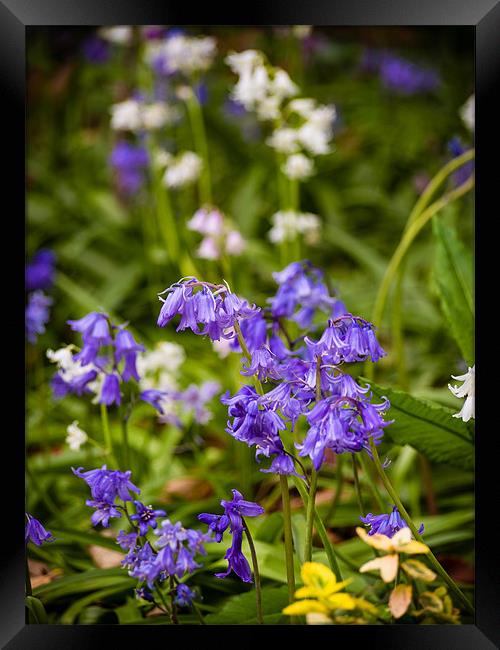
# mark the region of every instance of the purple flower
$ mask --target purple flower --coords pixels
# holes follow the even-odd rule
[[[208,101],[208,89],[207,84],[203,81],[201,81],[194,86],[194,92],[198,100],[201,105],[205,105]]]
[[[391,423],[383,420],[380,414],[389,408],[389,403],[387,399],[381,404],[375,405],[365,401],[344,397],[331,396],[317,402],[307,416],[308,422],[311,426],[302,444],[294,445],[300,450],[299,456],[310,456],[316,470],[320,468],[322,464],[326,448],[331,448],[335,453],[340,454],[346,452],[357,452],[365,449],[369,451],[369,442],[371,437],[378,445],[383,434],[383,428]]]
[[[467,181],[474,171],[474,162],[471,160],[463,165],[454,172],[452,176],[453,184],[457,186],[461,185]],[[458,137],[454,137],[448,144],[448,149],[454,158],[459,156],[469,149],[465,146],[464,146]]]
[[[196,597],[196,593],[187,586],[187,585],[183,583],[178,585],[176,593],[175,603],[182,607],[190,607],[195,597]]]
[[[137,543],[137,538],[138,536],[136,532],[126,534],[123,530],[119,532],[117,538],[117,542],[123,550],[130,550],[134,549]]]
[[[149,527],[153,529],[157,528],[157,523],[156,519],[157,517],[166,515],[165,511],[161,510],[154,510],[150,505],[149,507],[134,499],[134,504],[136,508],[136,513],[131,515],[130,518],[132,521],[136,521],[139,528],[139,535],[144,536],[147,532]]]
[[[108,319],[107,315],[99,312],[91,312],[79,320],[68,320],[67,322],[73,331],[77,331],[81,333],[83,341],[83,346],[80,353],[74,357],[83,366],[87,365],[95,361],[101,347],[112,343]]]
[[[136,596],[145,600],[149,602],[154,602],[154,599],[152,593],[144,587],[140,587],[135,590]]]
[[[210,339],[214,341],[222,338],[231,338],[235,336],[234,332],[225,332],[233,327],[237,320],[253,317],[258,311],[255,305],[251,306],[245,301],[229,291],[225,285],[213,285],[208,283],[200,282],[195,277],[189,277],[174,284],[158,295],[163,304],[157,321],[158,327],[164,327],[177,315],[181,315],[181,319],[177,327],[177,331],[189,329],[198,335],[208,335]],[[165,293],[169,294],[165,299],[161,297]]]
[[[267,323],[260,311],[253,316],[242,321],[240,326],[244,341],[251,353],[265,345],[267,339]],[[231,343],[231,349],[241,351],[238,339],[235,337]]]
[[[134,145],[126,141],[122,140],[116,143],[109,157],[109,163],[116,173],[118,188],[125,194],[129,195],[133,194],[139,190],[144,181],[145,175],[145,170],[149,163],[148,153],[141,145]]]
[[[95,35],[89,37],[83,42],[82,49],[83,54],[87,61],[97,64],[105,63],[109,58],[109,47],[107,42],[103,39]]]
[[[441,80],[438,74],[435,70],[423,68],[405,59],[388,54],[382,58],[380,66],[380,77],[383,85],[389,89],[405,95],[412,95],[418,93],[424,93],[436,90],[441,84]]]
[[[198,515],[198,519],[209,524],[209,529],[216,533],[216,541],[221,542],[224,531],[229,527],[232,538],[232,543],[224,557],[228,562],[227,572],[215,574],[219,578],[227,577],[232,570],[243,582],[252,582],[250,567],[242,552],[242,537],[245,526],[243,517],[247,516],[254,517],[264,513],[264,509],[259,504],[245,500],[238,490],[232,489],[233,497],[231,501],[222,500],[221,504],[224,509],[224,515],[220,516],[204,513]]]
[[[91,522],[94,527],[100,523],[104,527],[109,527],[109,518],[120,518],[122,515],[121,511],[112,503],[106,500],[100,499],[102,500],[87,500],[85,504],[95,509],[95,511],[91,517]]]
[[[375,515],[369,513],[364,517],[360,517],[361,520],[365,525],[370,526],[369,535],[381,534],[391,538],[402,528],[408,527],[407,523],[401,516],[396,506],[393,506],[392,512],[389,514]],[[418,531],[421,535],[424,530],[424,526],[422,523]]]
[[[139,395],[140,399],[152,405],[159,413],[163,415],[164,411],[161,402],[169,394],[165,391],[161,391],[156,389],[148,389],[143,391]]]
[[[101,469],[96,469],[85,471],[81,468],[76,469],[72,468],[73,473],[80,478],[84,479],[90,488],[93,499],[113,503],[117,497],[124,501],[131,501],[132,499],[130,492],[140,493],[140,489],[135,486],[130,480],[131,475],[131,471],[122,472],[118,470],[108,470],[105,464]]]
[[[47,290],[51,288],[54,280],[55,267],[55,255],[51,250],[45,249],[41,249],[35,254],[30,263],[26,266],[25,275],[25,287],[27,292],[38,290]]]
[[[270,378],[271,379],[279,379],[279,375],[277,371],[277,365],[278,359],[265,345],[254,351],[251,356],[251,361],[247,367],[246,365],[240,373],[247,376],[256,375],[260,381]]]
[[[169,575],[175,575],[181,579],[185,574],[190,573],[201,566],[195,560],[195,555],[200,553],[205,554],[205,550],[202,545],[210,539],[208,535],[204,535],[200,533],[183,528],[179,521],[174,525],[167,519],[162,522],[160,528],[154,532],[158,536],[157,547],[161,549],[158,554],[158,565]]]
[[[155,581],[164,577],[164,571],[158,560],[159,556],[153,550],[148,541],[144,545],[133,552],[129,553],[124,561],[128,567],[130,576],[146,583],[149,589],[153,589]]]
[[[46,296],[41,290],[37,290],[29,295],[28,302],[25,313],[25,324],[27,340],[31,343],[35,345],[38,335],[45,333],[45,326],[49,319],[49,308],[53,301],[50,297]]]
[[[100,404],[104,404],[108,406],[114,404],[121,405],[120,381],[118,375],[114,373],[106,374],[103,383],[100,396],[98,400]]]
[[[191,385],[177,397],[183,402],[183,406],[189,411],[192,411],[196,422],[200,424],[205,424],[211,419],[212,414],[209,410],[205,408],[205,404],[211,400],[219,393],[221,386],[219,382],[213,381],[206,381],[201,386]]]
[[[33,542],[36,546],[41,546],[42,543],[47,542],[54,541],[52,534],[44,528],[44,526],[38,520],[28,513],[25,513],[27,520],[25,526],[25,544],[29,541]]]
[[[131,333],[120,327],[114,341],[115,351],[115,358],[117,365],[123,357],[125,360],[125,366],[122,375],[122,379],[126,382],[133,378],[138,382],[140,378],[136,368],[136,363],[137,353],[145,351],[145,347],[142,345],[137,343]]]

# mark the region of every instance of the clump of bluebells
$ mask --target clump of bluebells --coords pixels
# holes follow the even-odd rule
[[[224,509],[224,514],[220,515],[205,513],[198,515],[198,519],[209,525],[209,530],[215,534],[215,541],[221,542],[225,531],[229,529],[232,538],[232,542],[224,557],[228,562],[227,571],[215,574],[219,578],[226,578],[232,571],[244,582],[252,582],[252,575],[250,566],[242,551],[243,532],[249,533],[244,520],[245,516],[255,517],[264,513],[264,508],[256,503],[245,500],[238,490],[232,489],[233,497],[230,501],[222,500],[221,504]]]
[[[43,249],[37,252],[25,269],[25,287],[27,294],[27,302],[25,312],[25,323],[26,337],[29,343],[34,344],[37,342],[38,336],[45,332],[45,327],[49,320],[50,316],[49,309],[53,302],[52,298],[45,293],[52,288],[54,282],[55,268],[55,255],[51,250]]]
[[[370,527],[368,531],[368,535],[381,534],[391,538],[401,529],[409,526],[401,516],[396,506],[393,506],[392,512],[388,514],[375,515],[369,512],[365,517],[360,517],[361,521],[366,525]],[[418,531],[421,535],[424,531],[424,526],[422,523]]]
[[[90,488],[91,498],[85,503],[95,510],[90,520],[93,526],[101,525],[106,528],[110,527],[110,518],[127,518],[129,525],[127,530],[120,530],[116,538],[117,543],[126,553],[121,565],[127,569],[130,576],[138,580],[136,596],[153,603],[171,616],[175,616],[175,606],[190,607],[197,594],[184,583],[188,576],[202,566],[196,561],[197,556],[206,555],[205,543],[211,540],[211,535],[192,529],[184,528],[180,522],[173,523],[166,517],[166,512],[144,504],[133,496],[140,494],[140,489],[131,482],[131,471],[110,470],[105,466],[83,472],[83,468],[73,469],[74,474],[85,481]],[[165,595],[170,597],[170,607],[165,600]],[[157,537],[151,539],[151,532]]]
[[[300,456],[309,456],[316,470],[321,468],[327,448],[338,454],[366,451],[370,454],[370,443],[379,444],[385,427],[391,423],[383,417],[390,405],[386,398],[379,404],[373,403],[369,386],[362,387],[344,370],[345,364],[366,361],[376,362],[386,354],[376,338],[374,326],[366,320],[348,312],[342,301],[331,295],[324,281],[322,272],[307,261],[293,263],[273,276],[278,284],[276,295],[268,300],[270,306],[262,310],[231,293],[227,286],[201,282],[194,278],[184,278],[164,291],[158,325],[164,327],[177,315],[182,316],[176,331],[190,328],[196,335],[207,335],[213,341],[228,339],[234,349],[242,350],[246,356],[241,374],[253,377],[260,390],[251,385],[244,385],[233,397],[227,392],[220,399],[228,407],[229,421],[226,431],[236,439],[256,448],[256,458],[273,458],[270,467],[260,471],[299,476],[295,469],[295,458],[284,447],[280,432],[294,429],[300,417],[305,419],[309,428],[302,442],[295,444]],[[292,324],[301,333],[292,339],[289,330]],[[318,313],[328,315],[326,323],[317,321]],[[272,388],[265,393],[260,382]]]

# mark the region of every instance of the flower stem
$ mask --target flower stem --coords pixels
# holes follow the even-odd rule
[[[310,562],[312,558],[312,538],[315,509],[315,498],[316,494],[318,473],[313,466],[311,473],[310,487],[306,515],[306,533],[305,542],[304,559],[306,562]]]
[[[202,110],[195,92],[191,89],[186,98],[186,104],[193,134],[196,151],[203,161],[203,165],[199,181],[199,197],[202,204],[211,204],[212,200],[211,193],[211,180],[208,156],[208,146],[204,123]]]
[[[177,607],[175,601],[175,584],[173,576],[170,576],[170,587],[171,593],[170,591],[171,607],[171,619],[173,624],[178,625],[179,623],[177,615]]]
[[[336,481],[335,494],[329,509],[325,518],[325,521],[328,523],[334,517],[340,498],[342,490],[343,484],[343,460],[341,455],[336,455]]]
[[[264,624],[262,608],[261,587],[260,575],[259,571],[256,551],[252,536],[243,517],[242,518],[245,532],[248,542],[250,550],[252,561],[255,584],[256,598],[256,602],[257,620],[259,624]]]
[[[362,517],[366,515],[362,499],[361,488],[358,473],[357,461],[354,453],[352,453],[351,456],[352,457],[353,473],[355,489],[358,505],[359,510]]]
[[[114,454],[112,439],[109,424],[107,408],[106,404],[101,404],[100,407],[101,419],[104,439],[107,451],[110,456],[111,461],[115,467],[119,467]]]
[[[291,519],[290,497],[287,476],[280,474],[280,481],[282,501],[283,510],[284,528],[285,555],[286,563],[287,579],[289,602],[292,603],[294,598],[295,590],[294,562],[293,549],[293,543]]]
[[[370,447],[375,468],[393,502],[408,525],[415,539],[425,544],[425,542],[419,533],[415,525],[404,507],[398,495],[387,476],[382,466],[373,438],[370,439]],[[439,562],[430,549],[427,556],[434,569],[441,577],[448,586],[462,606],[469,614],[474,615],[474,608],[469,601]]]

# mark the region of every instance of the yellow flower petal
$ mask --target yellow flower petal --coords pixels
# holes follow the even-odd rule
[[[417,541],[413,540],[405,544],[400,545],[396,548],[397,552],[401,553],[412,554],[421,554],[428,553],[430,549],[424,544]]]
[[[324,592],[323,590],[324,595],[330,595],[342,590],[342,589],[353,581],[353,578],[349,578],[341,582],[338,582],[334,584],[330,584],[325,587]]]
[[[362,598],[354,598],[355,604],[357,609],[361,609],[369,612],[373,614],[377,614],[377,609],[373,604],[366,600]]]
[[[326,566],[320,563],[312,562],[305,562],[302,567],[301,572],[302,580],[306,586],[315,587],[321,589],[325,588],[330,583],[336,584],[336,578],[332,571]]]
[[[291,604],[284,608],[283,611],[284,614],[293,616],[298,615],[302,615],[313,612],[327,614],[328,610],[326,606],[316,600],[303,600]]]
[[[359,570],[361,573],[372,570],[379,570],[383,581],[387,583],[393,581],[397,575],[399,559],[397,555],[387,555],[387,556],[376,558],[364,564]]]
[[[356,531],[358,535],[364,542],[373,547],[379,550],[388,551],[393,551],[393,545],[392,540],[388,537],[384,535],[379,534],[369,535],[362,527],[357,527]]]
[[[350,610],[355,608],[355,599],[347,594],[333,594],[323,601],[330,609],[341,609]]]
[[[412,594],[412,586],[408,584],[399,584],[392,591],[389,598],[389,610],[395,619],[401,618],[406,612],[411,604]]]
[[[314,587],[302,587],[295,591],[295,598],[297,599],[306,598],[310,598],[319,597],[322,591]]]

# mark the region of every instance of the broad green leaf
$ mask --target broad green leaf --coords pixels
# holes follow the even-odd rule
[[[94,592],[73,602],[61,616],[59,622],[62,624],[73,624],[80,613],[84,609],[88,606],[97,601],[99,601],[111,595],[123,592],[123,587],[119,584],[118,586],[112,587]]]
[[[59,528],[52,528],[51,531],[55,538],[54,545],[58,542],[64,543],[66,542],[82,544],[83,546],[96,545],[115,550],[120,550],[115,540],[115,539],[103,536],[95,533],[83,532],[75,530],[70,530]]]
[[[66,576],[53,581],[34,590],[34,594],[38,597],[45,603],[81,593],[96,591],[113,587],[121,587],[124,592],[134,587],[137,581],[127,575],[125,571],[121,569],[92,569],[78,574]]]
[[[455,229],[443,224],[441,219],[433,217],[433,230],[436,241],[435,270],[434,278],[444,314],[449,323],[450,329],[467,363],[472,366],[474,362],[474,310],[473,287],[473,268],[472,255],[458,239]]]
[[[28,609],[28,619],[30,624],[45,624],[48,622],[47,618],[47,614],[44,607],[42,603],[38,598],[31,596],[26,596],[25,601],[26,606]]]
[[[473,425],[453,417],[453,410],[440,405],[434,404],[414,397],[406,392],[383,387],[371,383],[371,390],[376,398],[388,397],[391,405],[387,415],[387,419],[394,419],[394,423],[385,428],[383,437],[399,445],[410,445],[433,461],[449,464],[462,469],[473,469],[474,463],[474,442]]]
[[[206,617],[207,624],[215,624],[219,625],[228,624],[257,624],[256,609],[255,590],[253,589],[246,593],[235,596],[228,599],[219,612],[210,615]],[[268,588],[264,587],[262,590],[262,606],[264,618],[264,622],[270,624],[279,622],[283,618],[281,613],[283,608],[288,604],[288,592],[287,587],[280,587]]]

